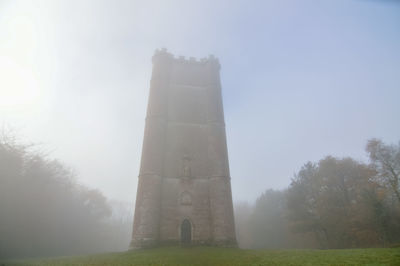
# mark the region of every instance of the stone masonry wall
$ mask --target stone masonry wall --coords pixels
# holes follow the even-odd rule
[[[218,60],[212,57],[198,61],[194,59],[175,58],[163,49],[153,56],[153,71],[151,83],[141,163],[131,246],[136,248],[181,242],[181,223],[186,219],[191,223],[191,244],[236,245],[228,158],[219,72],[220,66]]]

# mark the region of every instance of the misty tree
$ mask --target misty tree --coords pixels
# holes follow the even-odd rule
[[[400,144],[396,145],[389,145],[385,144],[380,140],[376,139],[372,139],[368,141],[366,148],[372,165],[377,173],[376,177],[381,184],[388,187],[393,193],[397,199],[400,204]]]
[[[297,233],[310,232],[314,233],[315,237],[320,244],[321,247],[325,247],[327,238],[327,230],[324,225],[321,216],[317,211],[319,195],[321,191],[321,185],[317,178],[317,173],[318,167],[314,164],[308,161],[294,177],[288,191],[288,216],[291,222],[292,230]]]
[[[288,189],[280,191],[268,190],[258,197],[254,206],[247,204],[238,204],[235,209],[236,224],[239,243],[245,248],[340,248],[386,246],[400,242],[400,220],[399,183],[399,150],[399,146],[385,144],[378,140],[374,139],[368,142],[367,148],[372,164],[366,164],[350,158],[335,158],[329,155],[316,163],[308,162],[294,176]]]
[[[78,184],[74,172],[58,161],[47,157],[33,145],[25,145],[18,142],[14,136],[9,134],[3,134],[0,138],[0,258],[65,255],[78,254],[116,250],[109,244],[114,244],[118,241],[111,242],[121,223],[110,223],[111,209],[107,200],[101,192]]]
[[[287,190],[278,190],[268,189],[258,197],[253,207],[247,203],[239,203],[235,204],[235,222],[237,235],[237,239],[241,248],[254,248],[258,249],[265,248],[273,249],[292,248],[316,248],[315,242],[311,235],[307,233],[295,233],[290,230],[288,215],[287,200]]]
[[[251,216],[253,212],[253,206],[251,205],[247,202],[239,202],[234,204],[235,227],[237,241],[240,248],[251,248],[252,246],[252,240],[250,224],[249,224]]]
[[[288,192],[288,200],[289,216],[292,223],[292,228],[300,232],[313,232],[317,240],[322,248],[332,248],[355,247],[366,245],[372,245],[378,238],[379,231],[375,225],[370,222],[374,220],[374,214],[369,203],[366,199],[366,195],[374,195],[377,193],[375,184],[371,181],[375,172],[366,165],[358,162],[350,158],[339,159],[328,156],[317,164],[307,163],[293,179]]]
[[[400,169],[400,145],[388,145],[377,139],[370,139],[366,146],[366,151],[368,152],[371,163],[371,165],[376,172],[374,179],[378,185],[381,192],[378,198],[374,197],[370,197],[371,204],[374,209],[376,223],[381,232],[382,237],[381,238],[384,245],[388,242],[396,242],[400,241]]]
[[[252,231],[253,244],[253,248],[284,248],[287,244],[287,239],[288,225],[285,217],[286,207],[286,198],[285,191],[281,191],[269,189],[262,194],[256,201],[253,213],[250,219],[250,227]]]

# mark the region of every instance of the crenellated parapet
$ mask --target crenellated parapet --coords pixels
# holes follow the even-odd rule
[[[211,54],[207,57],[205,57],[198,59],[194,57],[176,56],[175,56],[171,53],[168,52],[167,49],[163,48],[161,49],[156,49],[154,54],[153,57],[153,63],[156,63],[160,61],[158,60],[170,60],[176,63],[189,65],[190,64],[204,65],[208,64],[212,64],[219,67],[220,69],[220,64],[218,58]]]

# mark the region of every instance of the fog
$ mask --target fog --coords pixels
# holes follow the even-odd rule
[[[173,54],[200,58],[214,53],[220,62],[233,200],[246,213],[235,219],[248,228],[247,217],[256,210],[259,197],[270,188],[272,197],[279,198],[308,161],[316,163],[330,155],[340,161],[344,157],[350,157],[360,164],[371,164],[371,154],[364,149],[371,138],[381,139],[386,145],[398,143],[400,135],[399,113],[400,77],[400,6],[394,1],[293,1],[159,1],[6,1],[0,1],[0,122],[4,128],[12,128],[18,143],[33,143],[45,161],[56,159],[73,173],[75,186],[98,191],[108,202],[117,217],[132,215],[136,192],[151,71],[151,58],[155,49],[165,47]],[[289,246],[284,241],[276,247],[350,247],[361,238],[348,242],[339,239],[327,241],[311,237],[304,231],[306,240],[288,235],[285,241],[301,244]],[[246,231],[241,239],[243,247],[260,248],[269,246]],[[121,237],[113,244],[83,251],[122,250],[128,238]],[[378,233],[375,240],[368,239],[370,245],[384,245]],[[77,254],[72,250],[63,253],[61,249],[48,255]],[[105,215],[104,220],[96,218],[101,224],[111,217]],[[387,197],[394,198],[392,190]]]
[[[48,157],[31,144],[24,144],[17,140],[12,132],[3,130],[0,139],[0,185],[0,236],[0,259],[70,255],[126,250],[129,245],[133,214],[131,205],[106,199],[101,192],[78,184],[74,172],[56,160]]]

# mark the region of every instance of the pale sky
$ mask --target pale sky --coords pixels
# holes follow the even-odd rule
[[[350,0],[320,1],[210,1],[10,1],[0,0],[0,123],[14,127],[25,140],[39,143],[53,157],[59,159],[77,172],[79,182],[102,191],[110,198],[131,202],[135,199],[151,70],[151,58],[155,49],[165,47],[173,54],[199,58],[213,54],[220,59],[228,145],[234,201],[252,201],[268,188],[280,189],[288,186],[293,175],[307,160],[316,161],[330,154],[336,156],[351,156],[359,160],[367,160],[364,148],[367,140],[373,136],[389,143],[397,143],[400,139],[400,5],[394,1]]]

